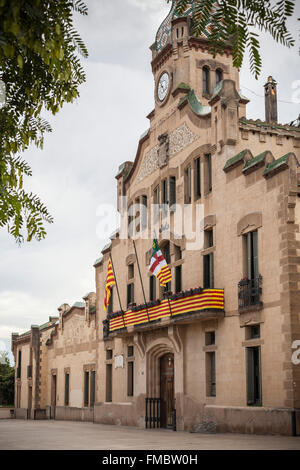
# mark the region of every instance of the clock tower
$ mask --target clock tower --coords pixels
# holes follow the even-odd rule
[[[185,12],[179,17],[175,12],[177,0],[171,0],[171,10],[160,26],[157,32],[154,43],[151,47],[152,55],[152,60],[151,64],[155,82],[155,110],[151,117],[164,115],[166,108],[177,100],[178,93],[186,94],[192,89],[200,106],[207,107],[216,87],[222,80],[229,79],[234,81],[237,91],[239,87],[238,70],[233,67],[230,45],[222,55],[212,56],[209,50],[208,38],[210,33],[209,26],[200,37],[193,37],[192,32],[192,24],[195,0],[188,3]]]

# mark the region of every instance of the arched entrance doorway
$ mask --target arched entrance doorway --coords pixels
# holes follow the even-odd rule
[[[173,426],[174,397],[174,353],[167,353],[160,357],[159,363],[160,367],[160,423],[161,427],[166,428],[172,428]]]

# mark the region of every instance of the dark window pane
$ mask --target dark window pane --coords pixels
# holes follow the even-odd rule
[[[150,276],[149,281],[150,301],[152,301],[156,299],[156,277],[154,276]]]
[[[147,228],[148,224],[148,213],[147,200],[147,196],[142,196],[141,215],[141,226],[142,230],[145,230]]]
[[[127,392],[128,396],[133,396],[134,394],[134,362],[130,361],[132,362],[128,362],[128,375],[127,377],[128,381],[127,385],[128,389]]]
[[[113,351],[111,349],[107,349],[106,352],[106,360],[111,360],[113,356]]]
[[[208,67],[203,67],[202,71],[203,81],[203,93],[205,94],[209,94],[210,90],[209,92],[210,87],[209,80],[209,75],[210,73]]]
[[[196,196],[197,198],[201,197],[201,162],[200,158],[197,158],[195,162],[195,178]]]
[[[174,177],[170,177],[169,182],[169,189],[170,193],[169,198],[169,204],[171,208],[176,204],[176,178]]]
[[[86,406],[86,408],[89,404],[89,372],[87,371],[85,371],[84,378],[84,406]]]
[[[208,289],[209,288],[213,289],[214,285],[214,277],[213,256],[213,252],[209,254],[204,256],[203,259],[203,287]]]
[[[108,402],[112,402],[112,364],[107,364],[106,367],[106,401]]]
[[[133,357],[134,355],[134,346],[128,346],[128,357]]]
[[[93,407],[95,402],[95,371],[92,371],[91,374],[91,401],[90,406]]]
[[[205,344],[208,345],[214,345],[215,343],[215,332],[206,332],[205,335]]]
[[[180,265],[175,268],[175,292],[180,292],[182,289],[182,266]]]
[[[127,285],[127,308],[128,308],[130,304],[134,302],[134,284],[132,283]]]
[[[255,405],[262,406],[261,381],[261,368],[260,351],[260,347],[254,347],[252,348],[246,348],[246,356],[247,390],[247,402],[248,406]]]
[[[222,81],[223,79],[223,74],[222,70],[218,69],[216,71],[216,85]]]

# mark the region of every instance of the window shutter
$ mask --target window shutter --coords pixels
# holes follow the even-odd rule
[[[207,158],[208,160],[208,175],[209,187],[209,191],[212,191],[212,163],[211,154],[208,154]]]
[[[259,232],[256,231],[252,232],[253,240],[253,269],[254,279],[258,279],[259,274],[258,263],[258,233]]]
[[[247,274],[249,279],[252,279],[252,247],[251,232],[246,235],[247,243],[247,258],[248,262],[247,269]]]
[[[197,197],[201,197],[201,162],[200,157],[196,159],[196,195]]]
[[[94,406],[95,400],[95,371],[92,371],[91,374],[91,403],[90,405],[91,407]]]
[[[87,370],[85,373],[84,391],[84,405],[87,406],[88,406],[89,402],[89,373]]]
[[[187,168],[187,194],[188,202],[191,202],[191,168],[190,164]]]

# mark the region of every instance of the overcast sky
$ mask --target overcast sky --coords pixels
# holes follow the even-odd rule
[[[116,181],[114,177],[120,164],[135,157],[139,136],[150,126],[146,116],[154,107],[154,84],[150,66],[151,58],[149,47],[154,41],[157,29],[169,10],[166,0],[85,0],[89,10],[89,17],[76,17],[76,26],[89,50],[89,59],[84,62],[88,81],[82,86],[80,99],[74,104],[68,105],[54,117],[47,117],[53,128],[52,134],[46,135],[44,151],[32,148],[23,155],[33,168],[33,176],[29,182],[31,190],[39,195],[55,219],[54,225],[49,226],[46,240],[23,245],[19,248],[3,228],[0,232],[0,348],[10,350],[11,332],[25,332],[33,324],[41,324],[57,313],[58,306],[65,302],[71,305],[87,293],[95,290],[93,264],[107,240],[100,239],[96,232],[100,220],[96,210],[102,203],[116,203]],[[300,79],[299,64],[299,26],[295,20],[290,22],[290,27],[297,41],[297,45],[292,51],[276,44],[266,36],[262,37],[263,70],[258,82],[251,76],[246,59],[241,72],[241,90],[251,101],[247,109],[247,117],[264,119],[263,85],[270,74],[278,81],[278,98],[282,101],[293,102],[293,83]],[[299,113],[300,104],[279,102],[279,121],[285,123],[295,119]],[[300,16],[300,2],[297,2],[296,18]]]

